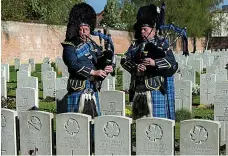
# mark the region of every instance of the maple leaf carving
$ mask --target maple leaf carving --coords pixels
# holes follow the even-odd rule
[[[113,121],[111,121],[107,122],[104,126],[104,131],[106,135],[110,138],[113,138],[114,136],[118,136],[120,132],[120,129],[117,123]]]
[[[206,129],[204,127],[200,126],[194,126],[190,133],[190,136],[191,140],[197,144],[201,144],[201,143],[206,141],[208,137],[208,133]]]
[[[149,139],[150,140],[153,142],[155,142],[159,139],[160,140],[162,138],[163,134],[162,130],[160,126],[155,124],[153,124],[149,126],[146,131],[146,135]]]
[[[66,122],[64,127],[66,131],[68,134],[73,135],[79,132],[80,128],[78,122],[74,119],[71,118]]]

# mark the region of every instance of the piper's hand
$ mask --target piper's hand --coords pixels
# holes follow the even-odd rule
[[[142,64],[138,64],[137,67],[138,72],[144,72],[146,70],[146,66]]]
[[[103,70],[91,70],[91,73],[89,73],[93,76],[98,76],[103,78],[107,77],[107,75],[105,71]]]
[[[142,60],[144,62],[142,64],[145,66],[155,66],[155,61],[153,59],[149,58],[146,58]]]
[[[104,70],[106,73],[112,73],[113,72],[113,68],[110,64],[109,66],[106,66]]]

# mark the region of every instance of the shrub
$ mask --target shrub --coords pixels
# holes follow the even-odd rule
[[[176,113],[176,122],[179,122],[183,120],[187,120],[192,118],[192,114],[189,110],[183,109],[179,109],[181,110],[177,110]]]

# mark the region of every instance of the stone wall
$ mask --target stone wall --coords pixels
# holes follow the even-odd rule
[[[20,58],[22,63],[27,63],[29,58],[34,58],[36,63],[41,63],[44,57],[49,57],[53,62],[56,57],[62,57],[62,48],[61,43],[65,37],[66,26],[57,26],[42,24],[27,23],[7,21],[8,22],[2,21],[1,41],[2,49],[1,59],[2,63],[14,64],[14,58]],[[120,54],[125,52],[128,48],[130,44],[131,39],[133,38],[133,34],[126,31],[110,30],[108,31],[112,36],[114,42],[115,48],[115,53]],[[201,40],[197,40],[197,50],[203,50],[203,39],[199,39]],[[177,42],[177,46],[175,51],[181,51],[181,42]],[[192,51],[192,44],[189,38],[189,51]],[[93,37],[94,40],[98,42],[98,37]]]

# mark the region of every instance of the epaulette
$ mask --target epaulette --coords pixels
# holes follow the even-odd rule
[[[60,44],[65,45],[71,45],[75,47],[76,47],[72,42],[64,41],[64,42]]]

